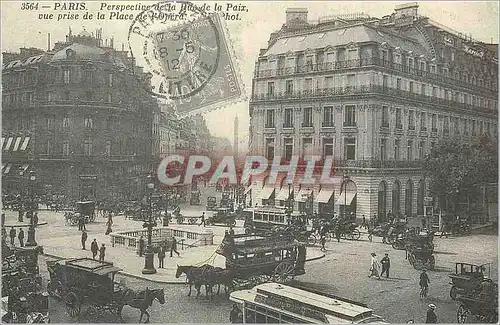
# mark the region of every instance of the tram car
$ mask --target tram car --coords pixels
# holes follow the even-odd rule
[[[244,229],[245,227],[245,233],[250,234],[271,234],[275,228],[285,228],[289,226],[294,218],[300,217],[300,215],[296,213],[288,213],[286,207],[264,206],[242,210],[245,218]]]

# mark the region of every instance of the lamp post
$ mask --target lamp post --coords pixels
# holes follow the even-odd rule
[[[18,210],[18,222],[23,222],[24,206],[25,206],[24,201],[24,170],[22,166],[19,167],[20,183],[20,200]]]
[[[156,222],[152,218],[152,193],[154,189],[154,185],[153,180],[151,175],[149,175],[147,184],[148,192],[148,220],[143,224],[143,228],[147,228],[147,243],[146,250],[144,254],[145,256],[145,265],[143,271],[142,269],[142,274],[154,274],[157,272],[154,266],[154,254],[152,244],[152,228],[156,226]]]
[[[34,185],[36,180],[36,176],[34,171],[30,171],[30,183],[31,199],[30,197],[31,221],[30,226],[28,230],[28,240],[27,238],[26,246],[37,246],[37,243],[35,239],[35,227],[36,227],[34,213],[36,211],[35,204],[34,189]]]
[[[346,215],[347,205],[346,200],[347,202],[347,182],[349,179],[349,177],[343,171],[343,182],[342,182],[344,194],[344,202],[343,217],[344,221],[346,219]]]

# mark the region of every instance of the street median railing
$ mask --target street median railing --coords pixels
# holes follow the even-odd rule
[[[157,227],[152,229],[152,246],[156,248],[166,243],[168,248],[173,237],[175,237],[180,245],[182,245],[182,250],[185,246],[189,247],[198,246],[213,245],[213,239],[214,235],[211,229],[207,228],[195,229],[190,229],[185,227],[173,226],[166,227]],[[141,236],[142,236],[146,244],[147,242],[147,229],[141,229],[137,230],[133,230],[110,233],[111,243],[112,247],[123,247],[134,250],[138,250]]]

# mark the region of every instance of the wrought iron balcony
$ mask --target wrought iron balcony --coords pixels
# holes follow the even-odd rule
[[[346,167],[369,168],[422,168],[422,161],[418,160],[407,161],[401,160],[374,160],[376,159],[370,160],[341,160],[337,159],[333,161],[335,167]]]

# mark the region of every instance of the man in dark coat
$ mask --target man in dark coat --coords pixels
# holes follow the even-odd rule
[[[436,308],[437,307],[433,304],[429,304],[428,306],[426,318],[426,322],[424,323],[437,323],[437,317],[434,311]]]
[[[14,245],[15,243],[16,231],[14,227],[11,227],[10,234],[9,232],[10,236],[10,241],[11,245]]]
[[[164,268],[164,259],[166,255],[165,250],[165,249],[163,246],[159,248],[158,254],[159,264],[159,268]]]
[[[24,239],[25,237],[23,229],[21,228],[19,232],[18,237],[20,243],[20,247],[24,247]]]
[[[384,273],[386,273],[386,278],[389,278],[390,260],[388,253],[385,253],[385,257],[381,259],[382,270],[380,276],[383,276]]]
[[[101,248],[99,250],[99,261],[104,261],[105,255],[105,251],[106,249],[105,244],[102,244]]]
[[[95,259],[98,253],[99,249],[98,244],[95,238],[94,238],[91,244],[91,246],[92,258]]]
[[[233,308],[230,313],[230,322],[233,323],[242,323],[243,314],[237,303],[233,303]]]
[[[170,252],[170,257],[173,257],[173,254],[171,253],[175,252],[179,257],[180,255],[180,254],[177,250],[177,241],[175,237],[172,237],[172,240]]]
[[[201,227],[202,223],[205,228],[205,213],[203,212],[201,217],[201,221],[199,227],[200,225]]]
[[[85,230],[82,230],[81,241],[83,251],[84,250],[86,250],[85,243],[86,245],[86,241],[88,237],[88,236]]]

